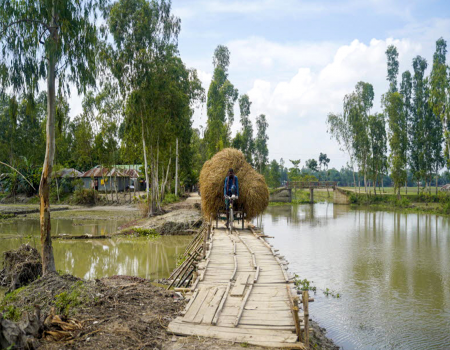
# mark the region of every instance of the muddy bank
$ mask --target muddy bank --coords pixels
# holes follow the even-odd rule
[[[136,229],[163,235],[188,235],[194,233],[197,228],[201,226],[202,222],[202,217],[200,207],[200,196],[193,194],[185,200],[168,205],[162,209],[165,211],[161,214],[148,218],[140,219],[122,226],[125,231],[129,230],[131,232]]]
[[[4,316],[17,322],[38,305],[40,309],[40,321],[42,328],[34,344],[35,348],[52,350],[61,349],[167,349],[173,350],[178,349],[206,350],[217,349],[239,349],[243,347],[251,349],[261,349],[263,348],[246,344],[231,343],[214,339],[197,337],[180,337],[167,334],[166,329],[170,321],[184,309],[186,301],[177,294],[154,285],[149,280],[127,276],[116,276],[88,282],[69,275],[50,274],[6,296],[0,305]],[[327,340],[319,327],[313,323],[311,349],[337,349]],[[78,325],[68,331],[63,329],[64,324],[45,322],[52,314],[52,307],[55,314],[64,322]]]
[[[184,306],[184,301],[175,293],[152,285],[150,281],[136,277],[118,276],[91,281],[85,281],[69,275],[61,276],[54,274],[50,274],[36,281],[31,284],[5,296],[0,306],[5,318],[9,318],[15,321],[19,321],[37,305],[40,309],[42,329],[37,336],[37,348],[42,349],[125,349],[129,348],[140,349],[148,349],[161,348],[164,343],[171,341],[171,337],[167,335],[165,330],[168,324]],[[67,331],[61,326],[44,322],[53,312],[64,321],[79,325]]]

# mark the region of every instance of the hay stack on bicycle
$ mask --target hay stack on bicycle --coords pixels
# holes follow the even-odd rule
[[[229,169],[232,168],[239,181],[239,198],[237,202],[238,207],[242,205],[248,221],[262,213],[268,205],[269,199],[269,192],[264,177],[256,171],[246,162],[245,157],[241,151],[231,148],[226,148],[219,152],[204,164],[200,176],[200,191],[202,199],[202,207],[203,213],[206,219],[214,219],[220,209],[224,207],[224,181]]]

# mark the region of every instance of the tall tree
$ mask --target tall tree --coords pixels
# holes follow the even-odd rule
[[[373,182],[374,194],[376,194],[376,184],[377,184],[379,175],[383,173],[383,171],[386,167],[386,160],[387,146],[386,135],[385,122],[384,115],[380,113],[374,115],[370,115],[368,120],[369,122],[369,136],[371,155],[369,163],[369,173]]]
[[[255,148],[254,159],[255,165],[261,174],[263,174],[265,170],[265,167],[268,161],[268,147],[267,143],[268,141],[268,137],[267,133],[268,123],[264,114],[259,115],[256,120],[257,130],[257,135],[255,141]]]
[[[405,166],[408,173],[408,164],[410,157],[410,131],[412,123],[412,80],[410,71],[406,70],[408,71],[403,72],[402,76],[402,80],[400,86],[400,93],[403,99],[403,111],[405,122],[406,131],[407,137],[405,142],[407,143],[406,148],[406,156],[408,160],[407,164]],[[408,192],[407,182],[405,185],[406,193]]]
[[[373,87],[370,83],[358,82],[353,93],[346,95],[344,99],[344,119],[345,123],[350,130],[351,138],[353,146],[352,146],[355,151],[355,158],[358,164],[358,166],[363,175],[365,191],[367,192],[367,166],[370,154],[370,150],[368,124],[368,119],[370,111],[373,105],[374,94]]]
[[[425,141],[424,137],[426,132],[425,127],[426,105],[424,76],[427,65],[426,60],[420,56],[418,56],[413,59],[413,68],[414,72],[413,79],[413,93],[412,108],[411,123],[408,130],[409,130],[410,159],[409,165],[414,179],[415,179],[419,185],[421,180],[424,176],[425,160],[425,155],[423,147]]]
[[[247,161],[252,165],[253,161],[252,156],[254,151],[253,128],[251,121],[249,117],[250,113],[251,102],[247,94],[243,94],[239,99],[240,116],[240,120],[242,127],[241,131],[237,133],[233,141],[233,147],[241,150],[244,154]]]
[[[350,160],[349,165],[352,171],[353,179],[353,185],[356,189],[355,167],[354,169],[355,156],[355,152],[354,145],[352,141],[352,136],[351,131],[347,124],[347,123],[342,114],[329,113],[326,122],[328,126],[327,132],[330,133],[332,138],[335,138],[339,145],[341,151],[346,152]]]
[[[268,180],[269,187],[276,188],[280,186],[280,178],[281,180],[280,173],[280,166],[276,160],[274,158],[270,164],[270,165]]]
[[[399,70],[398,53],[397,48],[393,45],[389,45],[386,51],[387,59],[387,80],[388,80],[390,84],[389,91],[392,92],[397,92],[397,78]]]
[[[70,1],[66,0],[56,1],[39,0],[35,1],[18,0],[3,2],[0,14],[0,49],[3,54],[3,59],[0,65],[1,78],[3,86],[11,86],[15,92],[27,89],[31,91],[35,90],[40,79],[45,77],[47,81],[47,122],[46,129],[47,143],[45,157],[39,190],[40,200],[40,217],[43,271],[44,275],[52,271],[56,271],[51,240],[49,190],[55,150],[55,124],[56,90],[67,90],[67,82],[73,82],[77,87],[79,91],[83,91],[87,85],[95,85],[97,32],[96,23],[96,9],[104,4],[103,0]],[[58,79],[58,88],[55,84]]]
[[[330,160],[327,156],[327,154],[321,153],[320,152],[319,159],[319,164],[320,170],[324,169],[328,169],[328,165],[330,161]]]
[[[405,182],[407,177],[406,169],[407,157],[407,147],[406,121],[404,113],[402,111],[403,102],[402,97],[398,92],[388,92],[384,97],[383,104],[385,108],[386,115],[388,116],[389,132],[389,142],[391,153],[390,152],[391,175],[394,182],[394,190],[397,194],[398,198],[400,198],[400,189]]]
[[[164,0],[157,1],[135,0],[120,0],[112,5],[107,21],[109,28],[114,40],[114,45],[110,44],[107,49],[105,57],[112,72],[119,82],[121,91],[124,96],[129,97],[132,93],[131,104],[134,110],[135,130],[140,130],[144,160],[144,167],[146,179],[146,191],[148,204],[151,208],[149,214],[155,210],[155,204],[150,200],[149,187],[150,183],[149,179],[146,138],[149,121],[154,115],[149,114],[154,110],[153,106],[154,100],[147,100],[144,90],[154,83],[153,80],[154,72],[158,65],[177,43],[178,34],[180,30],[180,20],[171,14],[171,3]]]
[[[448,68],[446,64],[447,44],[443,38],[439,38],[436,43],[436,50],[433,57],[433,65],[430,77],[430,93],[429,104],[434,114],[441,119],[444,131],[445,146],[444,153],[447,165],[450,169],[450,105],[450,78],[448,74]]]
[[[220,45],[215,50],[213,58],[214,74],[207,95],[207,113],[208,117],[205,135],[208,151],[208,156],[211,157],[220,150],[230,144],[230,128],[234,120],[234,115],[233,108],[238,96],[238,92],[228,79],[228,69],[230,62],[230,51],[226,46]]]
[[[308,159],[305,164],[307,168],[311,170],[312,171],[318,171],[318,164],[316,160],[314,159]]]

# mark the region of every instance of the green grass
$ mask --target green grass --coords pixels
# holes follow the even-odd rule
[[[400,190],[400,194],[403,195],[407,195],[409,196],[418,194],[418,188],[417,186],[415,187],[407,187],[409,188],[402,187]],[[381,188],[381,192],[380,193],[378,186],[377,188],[377,195],[380,194],[394,194],[394,187],[387,187]],[[360,192],[358,187],[354,188],[355,187],[340,187],[340,188],[345,190],[359,193],[364,194],[364,188],[362,185]],[[368,188],[368,190],[371,194],[374,194],[373,187]],[[436,194],[435,189],[435,187],[432,187],[431,192],[431,194]],[[420,192],[422,192],[424,187],[420,187]],[[438,191],[439,193],[439,189],[438,187]],[[428,188],[427,191],[428,193]]]

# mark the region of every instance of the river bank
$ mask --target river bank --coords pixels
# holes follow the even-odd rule
[[[55,306],[55,313],[60,314],[62,321],[77,320],[77,328],[67,331],[49,321],[42,327],[47,333],[41,333],[33,342],[42,349],[56,349],[67,348],[78,349],[105,348],[126,349],[130,348],[151,349],[155,348],[168,349],[238,349],[243,346],[254,350],[263,348],[246,344],[232,344],[214,339],[193,337],[178,337],[166,334],[165,329],[170,321],[183,309],[186,302],[178,292],[166,291],[165,287],[154,283],[161,278],[152,279],[129,276],[116,276],[109,273],[106,278],[83,279],[61,272],[57,275],[46,276],[6,296],[0,304],[0,309],[6,318],[16,320],[25,319],[34,312],[34,305],[40,305],[41,323],[51,314],[51,308]],[[124,231],[136,228],[155,230],[169,226],[179,226],[175,232],[180,232],[180,226],[186,231],[186,225],[191,225],[201,219],[198,197],[164,206],[165,213],[154,217],[142,219],[138,208],[131,206],[119,206],[75,207],[68,210],[52,213],[53,218],[57,220],[76,219],[76,223],[82,227],[83,220],[101,220],[108,221],[119,218],[126,220],[132,219],[121,226],[117,232],[123,235]],[[337,348],[326,336],[325,330],[312,321],[311,344],[316,349],[324,349],[328,350]],[[108,266],[109,271],[114,261],[96,253],[95,266]],[[13,220],[37,220],[38,214],[28,214]],[[106,250],[110,240],[106,240],[98,246],[105,255],[112,247]],[[70,271],[70,261],[68,265],[59,263],[57,267],[63,271]],[[76,257],[74,247],[66,245],[67,252]],[[61,259],[59,245],[55,251],[57,262]],[[90,269],[86,266],[80,276],[86,276]],[[130,237],[128,240],[142,239]]]

